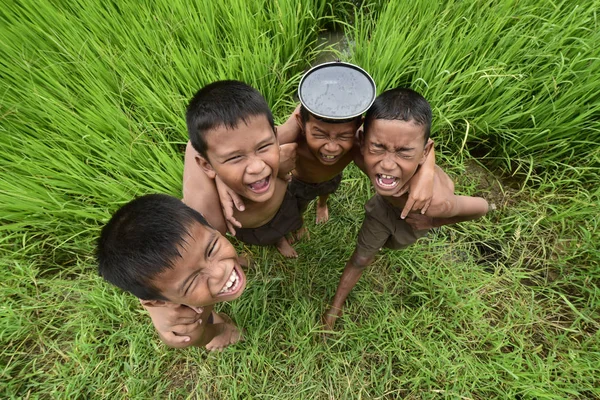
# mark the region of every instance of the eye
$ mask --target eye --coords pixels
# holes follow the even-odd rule
[[[260,149],[257,150],[261,151],[264,151],[270,148],[273,144],[274,143],[270,143],[266,144],[258,148]]]
[[[218,240],[218,238],[215,238],[215,239],[211,244],[209,249],[207,253],[207,258],[211,258],[213,253],[214,253]]]
[[[193,285],[199,274],[198,272],[190,281],[189,285],[186,288],[184,292],[184,296],[185,296],[189,293],[188,292]]]
[[[238,156],[234,156],[229,158],[224,161],[226,163],[236,162],[240,160],[241,158],[241,156],[237,155]]]
[[[353,136],[349,135],[345,135],[347,136],[342,136],[341,135],[340,140],[345,141],[349,141],[354,139],[354,136],[352,135]]]

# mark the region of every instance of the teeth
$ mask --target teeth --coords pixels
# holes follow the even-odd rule
[[[394,178],[396,177],[390,175],[380,174],[381,177],[385,179],[389,179]]]
[[[233,270],[231,275],[224,287],[220,290],[219,294],[222,294],[230,292],[236,289],[239,282],[239,277],[235,270]]]
[[[335,156],[328,155],[324,155],[322,156],[326,159],[334,159],[337,157]]]

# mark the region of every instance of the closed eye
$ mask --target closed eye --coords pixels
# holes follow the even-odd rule
[[[239,161],[241,158],[241,156],[239,155],[235,156],[229,158],[225,160],[225,163]]]
[[[260,149],[257,150],[262,151],[263,151],[269,148],[273,145],[273,143],[270,143],[266,144],[258,148]]]
[[[207,258],[210,258],[212,255],[214,251],[218,241],[218,238],[215,238],[211,244],[207,253]]]

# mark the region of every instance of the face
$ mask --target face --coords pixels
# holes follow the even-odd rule
[[[335,164],[343,156],[351,150],[354,144],[355,136],[359,123],[355,121],[340,123],[330,123],[318,120],[310,116],[308,121],[304,125],[304,132],[306,137],[306,141],[311,153],[323,164],[328,165]]]
[[[407,121],[375,119],[372,122],[361,146],[366,172],[373,183],[378,194],[385,196],[390,196],[397,192],[414,174],[419,166],[424,162],[432,146],[429,142],[426,147],[424,140],[424,130],[422,126]]]
[[[189,236],[185,236],[186,243],[179,249],[181,257],[177,258],[173,268],[163,271],[153,282],[162,295],[174,303],[195,307],[202,307],[225,301],[233,300],[239,297],[245,289],[246,279],[237,259],[237,254],[230,242],[217,231],[207,226],[194,222],[189,231]]]
[[[279,165],[279,146],[274,132],[265,115],[250,117],[247,124],[240,120],[236,129],[229,129],[225,127],[219,127],[208,132],[205,137],[207,145],[208,160],[198,155],[197,162],[211,178],[218,176],[228,187],[241,196],[254,202],[263,202],[269,200],[274,192]]]

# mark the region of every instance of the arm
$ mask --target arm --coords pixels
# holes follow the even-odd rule
[[[225,234],[227,228],[221,207],[216,185],[214,180],[210,179],[198,165],[195,158],[197,154],[196,150],[192,146],[190,142],[188,142],[185,153],[183,177],[183,202],[203,215],[210,224],[217,230],[223,234]]]
[[[295,141],[300,133],[301,128],[298,122],[299,120],[300,105],[298,105],[287,120],[281,125],[277,127],[277,137],[280,145],[297,142]]]
[[[401,189],[394,197],[399,197],[408,192],[409,194],[408,199],[401,214],[401,218],[405,219],[411,210],[421,210],[421,214],[425,214],[431,203],[433,192],[433,188],[435,168],[435,156],[433,142],[430,138],[429,141],[432,146],[423,164],[419,168],[414,175]]]
[[[462,196],[451,195],[452,197],[439,206],[432,206],[426,215],[412,213],[407,216],[406,220],[415,230],[424,230],[476,219],[485,215],[489,209],[494,209],[493,205],[489,207],[486,200],[478,197]]]

